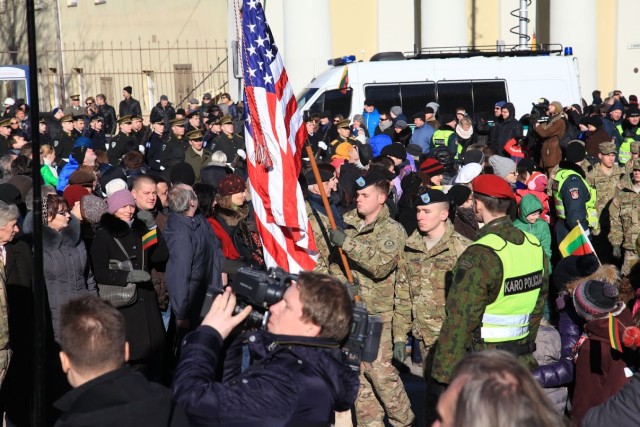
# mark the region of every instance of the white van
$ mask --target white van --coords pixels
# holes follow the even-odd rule
[[[427,103],[433,101],[438,103],[442,112],[454,113],[456,107],[463,107],[475,117],[492,118],[494,105],[499,101],[508,101],[514,103],[517,117],[531,112],[532,104],[543,98],[553,101],[558,101],[564,106],[581,103],[581,96],[576,59],[572,56],[552,55],[526,56],[475,56],[460,58],[403,59],[402,54],[393,55],[389,52],[389,56],[402,59],[373,61],[363,62],[355,62],[330,68],[312,80],[298,98],[298,108],[304,113],[318,113],[325,110],[348,117],[362,112],[365,99],[372,100],[378,111],[387,111],[394,105],[401,106],[406,117],[410,120],[412,115],[424,109]],[[344,67],[348,67],[348,90],[340,89],[340,82],[343,75]]]

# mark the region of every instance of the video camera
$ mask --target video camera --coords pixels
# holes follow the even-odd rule
[[[547,122],[549,119],[549,115],[548,117],[547,112],[549,105],[549,101],[545,98],[540,98],[537,104],[532,102],[532,109],[530,115],[530,119],[531,123],[542,122]]]
[[[289,273],[280,268],[271,268],[266,272],[245,267],[241,267],[237,271],[231,286],[237,298],[237,302],[234,312],[239,313],[248,305],[252,306],[253,310],[243,325],[248,329],[266,329],[270,313],[268,308],[282,299],[285,291],[292,282],[298,280],[298,275]],[[355,371],[360,370],[360,361],[373,362],[377,357],[382,329],[382,322],[378,317],[370,316],[362,303],[356,302],[353,307],[353,319],[350,332],[341,349],[351,369]]]

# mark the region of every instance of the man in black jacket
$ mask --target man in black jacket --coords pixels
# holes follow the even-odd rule
[[[136,116],[134,115],[142,116],[141,107],[139,101],[132,97],[132,86],[125,86],[122,91],[122,95],[124,99],[120,102],[119,109],[119,116],[122,117],[127,115]]]
[[[151,426],[189,426],[182,410],[171,403],[171,395],[165,387],[148,381],[142,374],[125,366],[129,356],[129,344],[125,339],[125,328],[124,319],[119,310],[95,296],[86,296],[69,302],[62,307],[60,317],[60,358],[63,370],[69,382],[74,388],[55,403],[55,407],[63,412],[55,426],[107,426],[122,425]]]
[[[178,404],[185,408],[192,426],[232,425],[237,426],[327,426],[332,424],[334,411],[344,411],[354,403],[359,387],[358,374],[345,363],[338,344],[349,334],[352,317],[351,300],[344,285],[333,277],[313,272],[302,272],[285,292],[282,300],[270,307],[271,314],[267,325],[268,331],[253,332],[236,341],[228,350],[222,382],[215,381],[218,364],[222,353],[223,341],[250,313],[249,306],[234,316],[236,299],[229,288],[215,299],[201,326],[185,338],[181,358],[174,377],[173,396]]]
[[[108,139],[115,133],[116,115],[114,107],[106,103],[106,96],[103,94],[98,94],[96,97],[96,103],[98,107],[99,114],[104,118],[104,129],[105,137]]]

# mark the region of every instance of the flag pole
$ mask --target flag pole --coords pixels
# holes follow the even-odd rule
[[[582,234],[591,249],[596,257],[600,266],[602,264],[598,256],[596,251],[584,229],[583,229],[579,220],[576,220],[577,224],[580,228]]]
[[[321,185],[322,181],[312,148],[311,148],[310,144],[306,143],[305,147],[316,182],[318,185],[319,192],[330,223],[331,229],[335,230],[337,226],[323,185]],[[345,270],[345,274],[349,283],[354,284],[353,276],[349,266],[347,258],[342,248],[338,246],[338,251]]]

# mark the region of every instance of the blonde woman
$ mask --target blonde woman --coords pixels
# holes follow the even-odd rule
[[[41,168],[41,175],[43,179],[45,185],[51,185],[55,188],[58,184],[58,176],[57,169],[53,165],[55,161],[56,157],[55,152],[52,146],[47,144],[43,144],[40,149],[40,154],[42,167]]]

